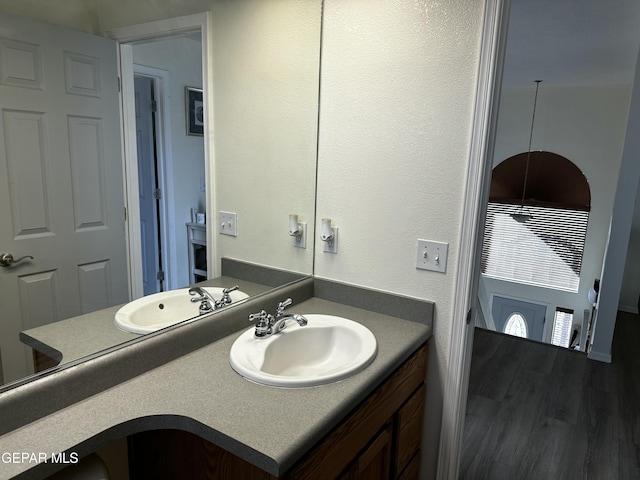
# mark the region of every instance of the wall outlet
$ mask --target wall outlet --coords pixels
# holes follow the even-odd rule
[[[331,229],[333,233],[333,237],[331,241],[323,241],[324,245],[323,250],[323,252],[337,254],[338,252],[337,248],[338,240],[338,227],[331,227]]]
[[[219,214],[219,219],[218,223],[219,227],[219,233],[224,235],[237,236],[237,215],[236,213],[220,211]]]
[[[299,222],[302,228],[302,235],[298,236],[292,236],[293,242],[293,246],[299,248],[306,249],[306,236],[307,226],[306,222]]]
[[[416,268],[445,273],[446,271],[448,248],[448,243],[425,240],[418,239],[418,244],[416,262]]]

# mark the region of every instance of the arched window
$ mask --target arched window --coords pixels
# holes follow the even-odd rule
[[[528,338],[528,330],[526,321],[524,317],[520,313],[514,312],[508,318],[505,323],[504,329],[504,333],[515,336],[524,338]]]
[[[527,174],[526,189],[524,180],[528,153],[522,153],[506,159],[494,168],[491,181],[490,200],[488,205],[482,256],[482,271],[485,275],[503,280],[577,292],[579,285],[580,273],[590,207],[590,190],[586,178],[574,163],[562,156],[549,152],[530,152]],[[531,216],[515,215],[516,210],[523,205]]]

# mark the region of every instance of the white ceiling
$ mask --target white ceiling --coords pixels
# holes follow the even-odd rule
[[[503,84],[506,88],[529,86],[537,79],[543,80],[547,85],[620,85],[632,83],[640,42],[640,0],[512,0],[508,35]]]

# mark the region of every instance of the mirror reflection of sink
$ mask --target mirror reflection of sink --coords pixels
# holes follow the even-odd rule
[[[128,332],[144,334],[153,332],[199,315],[199,302],[191,302],[192,297],[186,288],[152,294],[133,301],[120,308],[115,315],[115,323],[117,327]],[[203,287],[217,300],[222,299],[223,287]],[[233,303],[248,297],[247,293],[237,290],[229,293]]]
[[[253,328],[243,333],[232,345],[230,353],[230,362],[234,370],[247,379],[266,385],[291,388],[317,386],[342,380],[362,370],[372,362],[377,352],[377,342],[371,331],[359,323],[340,317],[318,314],[303,315],[308,319],[308,325],[300,327],[294,320],[288,320],[286,329],[267,338],[255,339]]]

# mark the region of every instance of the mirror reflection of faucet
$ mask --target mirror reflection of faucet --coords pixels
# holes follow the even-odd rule
[[[219,308],[221,308],[232,303],[232,300],[229,294],[231,292],[239,289],[238,285],[232,287],[223,289],[222,293],[222,297],[220,300],[216,300],[205,288],[199,287],[193,287],[188,290],[189,294],[193,296],[199,295],[195,298],[191,298],[191,302],[195,303],[197,302],[201,302],[199,308],[199,315],[202,315],[210,313]]]
[[[249,314],[249,321],[256,321],[255,334],[255,338],[266,338],[278,333],[286,328],[286,320],[290,319],[294,320],[301,326],[306,326],[308,322],[306,318],[302,315],[293,313],[285,313],[285,308],[292,304],[291,298],[287,298],[284,302],[279,302],[275,316],[267,313],[265,310],[254,314]]]

